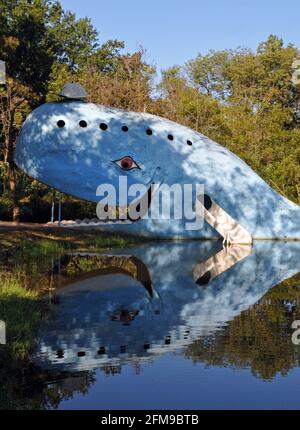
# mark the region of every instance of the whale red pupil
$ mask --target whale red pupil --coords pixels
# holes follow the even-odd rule
[[[129,157],[124,157],[121,161],[121,165],[123,169],[130,169],[133,165],[133,160]]]

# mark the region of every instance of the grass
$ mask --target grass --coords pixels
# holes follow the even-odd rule
[[[1,232],[1,238],[0,240],[2,252],[0,256],[0,320],[5,321],[8,335],[9,355],[15,359],[23,359],[29,354],[33,347],[36,334],[41,322],[46,318],[45,304],[39,300],[40,293],[43,293],[43,285],[48,283],[46,279],[53,260],[63,254],[70,247],[68,242],[69,238],[61,240],[61,237],[45,233],[21,231],[5,232]]]
[[[13,249],[20,248],[27,242],[33,242],[37,243],[43,253],[50,253],[58,247],[64,250],[91,251],[100,251],[107,248],[114,247],[123,247],[139,243],[145,242],[145,239],[131,236],[125,236],[109,234],[93,230],[86,231],[74,229],[53,228],[49,229],[45,228],[38,228],[32,229],[4,228],[0,230],[0,254]]]
[[[0,273],[0,297],[4,300],[9,299],[16,296],[21,297],[25,299],[34,299],[37,297],[37,293],[33,291],[24,288],[23,280],[21,274],[16,273],[12,274],[7,273],[3,272],[5,273]]]
[[[2,272],[0,275],[0,319],[5,321],[8,337],[7,342],[11,355],[18,359],[24,359],[32,349],[36,332],[45,315],[43,311],[45,310],[38,299],[38,295],[37,291],[31,290],[24,287],[24,276],[20,273],[10,273]]]
[[[5,322],[6,330],[6,345],[0,345],[0,378],[1,382],[0,393],[0,409],[26,409],[33,392],[41,385],[40,380],[40,372],[29,360],[30,354],[33,350],[35,345],[37,333],[42,322],[47,320],[52,313],[51,306],[46,303],[39,300],[37,291],[31,290],[24,287],[24,277],[22,273],[14,273],[0,272],[0,319]]]

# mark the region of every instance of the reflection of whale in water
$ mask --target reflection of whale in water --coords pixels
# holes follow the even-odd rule
[[[229,248],[225,247],[219,252],[206,260],[201,262],[196,265],[193,272],[195,281],[198,285],[205,285],[212,281],[213,279],[232,267],[239,262],[251,254],[252,248],[250,245],[238,246],[240,245],[234,245]]]
[[[129,362],[139,362],[190,344],[194,340],[222,329],[226,323],[258,301],[269,289],[300,271],[300,263],[299,258],[300,244],[296,242],[259,242],[255,244],[252,254],[235,265],[216,276],[206,286],[197,286],[194,278],[198,263],[207,260],[211,267],[211,257],[218,249],[219,244],[215,242],[170,243],[166,242],[131,248],[130,252],[147,266],[152,279],[154,291],[152,300],[147,292],[136,279],[121,275],[107,275],[81,280],[80,293],[76,281],[66,289],[59,290],[60,304],[57,308],[57,315],[41,330],[35,361],[43,367],[67,370],[77,370],[90,369],[109,365],[114,366]]]
[[[147,267],[141,260],[131,255],[120,255],[116,256],[106,255],[108,256],[101,255],[101,268],[87,272],[89,273],[84,272],[82,276],[78,275],[78,281],[75,285],[72,281],[72,285],[64,287],[64,295],[69,289],[71,293],[84,291],[87,289],[91,292],[93,281],[91,280],[87,282],[80,282],[81,278],[92,278],[106,276],[105,281],[106,281],[105,286],[111,289],[115,283],[107,283],[107,275],[113,275],[112,279],[118,275],[125,275],[135,279],[143,285],[151,298],[153,297],[153,289],[151,277]],[[92,259],[93,254],[82,253],[76,256],[89,257]],[[93,289],[99,290],[100,285],[96,282]]]

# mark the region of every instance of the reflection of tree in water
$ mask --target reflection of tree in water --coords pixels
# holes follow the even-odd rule
[[[300,365],[300,348],[292,343],[291,337],[293,332],[291,325],[293,321],[300,318],[300,273],[269,291],[259,302],[235,318],[221,331],[212,336],[199,339],[187,348],[185,355],[195,362],[203,362],[210,366],[217,366],[241,368],[251,368],[252,373],[257,377],[267,380],[273,379],[278,372],[285,376],[293,367]]]
[[[117,366],[105,365],[106,366],[102,366],[101,369],[107,377],[108,376],[112,376],[121,374],[122,367],[121,366]]]
[[[0,375],[1,384],[0,389],[0,410],[35,410],[57,408],[62,401],[72,398],[77,393],[87,393],[91,385],[95,381],[93,372],[56,372],[46,372],[31,364],[28,360],[17,361],[7,354],[1,354]]]
[[[36,334],[40,323],[51,316],[52,308],[33,297],[26,295],[26,290],[19,289],[18,294],[0,295],[0,313],[7,325],[7,345],[0,345],[0,410],[21,409],[39,409],[56,408],[62,400],[70,399],[76,392],[86,393],[94,380],[93,372],[48,372],[39,368],[30,362],[30,354],[34,347]]]

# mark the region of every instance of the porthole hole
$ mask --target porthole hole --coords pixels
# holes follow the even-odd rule
[[[85,128],[87,127],[87,122],[85,120],[81,120],[79,123],[80,127]]]
[[[108,129],[108,125],[105,123],[100,123],[100,126],[99,126],[101,130],[106,131]]]
[[[97,355],[102,355],[106,354],[106,352],[105,347],[100,347],[97,353],[99,354]]]
[[[64,351],[62,350],[58,350],[56,354],[57,358],[64,358]]]
[[[59,120],[58,122],[57,120],[57,125],[59,128],[63,128],[65,125],[65,121],[61,120]]]

